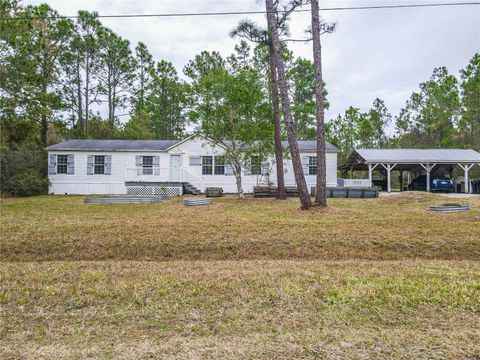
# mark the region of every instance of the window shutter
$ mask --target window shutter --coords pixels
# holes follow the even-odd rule
[[[202,160],[201,156],[190,156],[189,159],[189,165],[192,166],[201,166],[202,164]]]
[[[49,159],[48,174],[51,175],[56,174],[56,154],[49,154]]]
[[[143,165],[142,156],[140,155],[136,155],[135,158],[135,163],[136,167],[141,167]]]
[[[247,176],[251,175],[251,159],[249,158],[247,159],[246,160],[244,166],[245,166],[244,171],[244,175]]]
[[[266,161],[267,162],[263,162],[261,166],[261,175],[268,175],[270,171],[269,167],[269,163]]]
[[[225,176],[230,176],[234,175],[233,168],[230,164],[225,164]]]
[[[153,159],[154,175],[160,175],[160,156],[154,156]]]
[[[112,163],[112,156],[110,155],[106,155],[105,158],[105,175],[111,175]]]
[[[67,174],[72,175],[74,174],[74,168],[75,170],[74,163],[74,154],[68,154],[67,157]]]
[[[92,155],[88,155],[87,158],[87,175],[93,175],[94,169],[94,156]]]
[[[303,171],[304,171],[304,175],[308,175],[309,173],[309,157],[307,156],[301,156],[301,160]]]

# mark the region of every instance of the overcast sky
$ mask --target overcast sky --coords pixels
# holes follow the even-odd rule
[[[376,97],[382,98],[391,112],[396,114],[420,82],[427,80],[435,67],[445,66],[455,75],[466,65],[475,52],[480,52],[480,5],[475,6],[369,10],[333,11],[320,12],[325,21],[335,21],[338,25],[336,32],[322,37],[324,69],[324,78],[326,82],[331,106],[327,113],[327,119],[332,119],[351,105],[366,111]],[[145,43],[156,60],[164,59],[172,62],[180,73],[187,62],[203,50],[216,50],[225,55],[232,53],[236,41],[229,37],[229,31],[242,19],[249,18],[264,26],[266,25],[265,15],[244,16],[212,16],[198,17],[101,19],[103,24],[131,42],[133,48],[139,40]],[[102,15],[115,14],[126,14],[179,13],[264,10],[264,1],[246,0],[216,1],[218,0],[50,0],[46,1],[24,1],[24,5],[46,2],[63,15],[74,15],[80,9],[98,12]],[[320,0],[321,8],[345,6],[453,2],[461,0],[407,0]],[[310,22],[310,13],[292,14],[290,27],[293,38],[301,38]],[[312,43],[288,43],[295,55],[312,59]]]

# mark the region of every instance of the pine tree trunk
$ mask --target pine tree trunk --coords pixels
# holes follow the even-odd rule
[[[293,167],[295,177],[301,204],[301,208],[305,210],[309,209],[312,205],[311,199],[308,190],[303,171],[294,123],[293,121],[289,97],[284,64],[281,55],[281,50],[277,27],[276,26],[276,13],[275,13],[272,0],[266,0],[266,7],[268,27],[273,48],[275,65],[278,75],[278,81],[283,108],[289,146]]]
[[[115,127],[115,120],[116,102],[116,91],[114,88],[113,93],[112,105],[111,116],[111,124],[110,124],[112,129],[116,128]]]
[[[77,91],[77,115],[78,117],[77,121],[77,125],[81,130],[83,127],[83,112],[82,97],[81,88],[82,84],[80,72],[80,57],[77,53],[76,67],[76,71]]]
[[[47,86],[45,70],[41,72],[43,76],[42,87],[42,95],[41,102],[42,106],[41,115],[41,142],[44,147],[48,146],[47,145],[48,122],[48,118],[47,113],[49,107],[45,100],[47,96],[48,86]]]
[[[146,76],[144,68],[144,63],[142,62],[140,66],[141,66],[140,81],[140,91],[139,100],[140,98],[139,105],[140,105],[138,109],[143,111],[144,110],[144,106],[145,100],[144,102],[145,90],[145,80]]]
[[[321,51],[320,26],[319,7],[318,0],[311,0],[312,35],[313,45],[313,55],[315,71],[315,87],[316,109],[316,118],[317,132],[316,136],[317,144],[317,171],[316,186],[315,201],[316,205],[323,207],[327,207],[326,198],[326,165],[325,142],[324,106],[323,85]]]
[[[115,69],[111,70],[109,69],[108,87],[109,105],[109,124],[112,131],[115,127],[115,117],[116,95],[116,76]]]
[[[89,97],[90,87],[89,89],[90,83],[90,67],[89,56],[87,55],[85,71],[86,71],[85,90],[85,112],[84,116],[85,116],[84,133],[84,137],[88,139],[88,132],[89,112]]]
[[[280,107],[278,93],[278,87],[277,76],[274,58],[274,53],[271,38],[269,41],[269,63],[271,75],[271,83],[272,101],[274,125],[274,136],[275,156],[276,162],[277,184],[277,199],[286,199],[284,176],[283,157],[283,150],[281,140],[281,128]]]
[[[111,129],[113,129],[115,125],[114,116],[114,103],[115,99],[114,90],[112,85],[112,81],[109,75],[108,83],[107,88],[108,86],[108,99],[109,119],[109,125]]]

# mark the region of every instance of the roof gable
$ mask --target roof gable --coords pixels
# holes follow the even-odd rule
[[[184,139],[177,142],[178,143],[173,144],[164,151],[168,151],[184,143],[197,137],[199,137],[209,142],[213,145],[215,146],[219,146],[223,148],[226,148],[223,144],[219,143],[217,143],[211,139],[203,135],[199,134],[193,134]]]
[[[316,148],[317,144],[316,140],[299,140],[298,143],[299,148],[300,152],[316,152]],[[325,142],[325,151],[328,153],[337,153],[338,151],[337,147],[336,147],[332,144],[328,142]],[[283,141],[282,144],[285,148],[288,148],[288,141]]]

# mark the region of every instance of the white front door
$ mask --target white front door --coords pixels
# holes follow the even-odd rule
[[[180,182],[181,180],[181,155],[171,155],[170,162],[170,180],[176,182]]]

